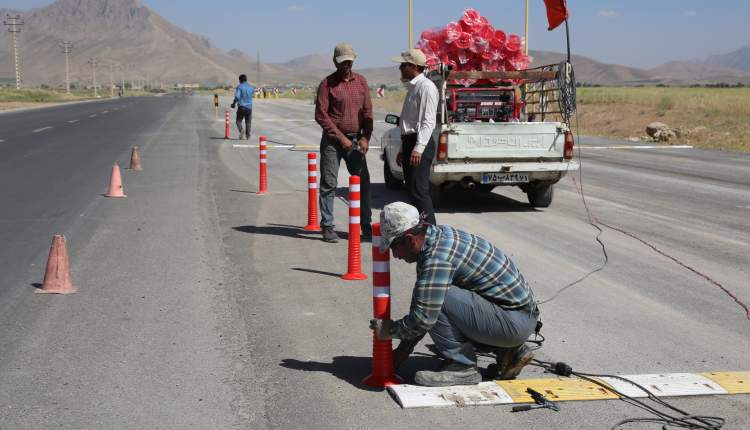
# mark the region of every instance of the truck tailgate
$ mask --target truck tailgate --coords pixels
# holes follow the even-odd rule
[[[498,159],[521,158],[527,159],[548,158],[562,158],[564,149],[564,127],[562,123],[552,122],[510,123],[453,123],[442,130],[448,132],[447,159]]]

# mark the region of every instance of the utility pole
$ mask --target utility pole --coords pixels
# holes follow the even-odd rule
[[[124,65],[120,65],[119,68],[119,70],[121,74],[121,93],[124,98],[125,95],[125,84],[124,71],[125,67]]]
[[[70,94],[70,86],[69,63],[69,55],[72,51],[73,45],[71,41],[63,41],[59,43],[65,55],[65,71],[66,89],[66,93]]]
[[[99,98],[97,89],[96,70],[98,59],[95,57],[91,57],[89,61],[88,62],[92,67],[92,77],[94,89],[94,98]]]
[[[257,86],[262,89],[261,73],[260,52],[258,48],[257,50],[256,64],[257,68]]]
[[[113,74],[113,70],[114,64],[110,62],[109,67],[110,89],[110,98],[114,98],[114,89]]]
[[[21,31],[21,26],[25,25],[20,15],[12,15],[6,14],[4,22],[12,36],[12,41],[14,53],[16,85],[16,89],[20,89],[22,79],[20,61],[20,53],[18,47],[18,35]]]

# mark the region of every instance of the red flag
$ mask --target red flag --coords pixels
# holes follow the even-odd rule
[[[566,0],[544,0],[546,8],[549,25],[548,30],[551,31],[562,23],[567,19],[568,15],[567,4]]]

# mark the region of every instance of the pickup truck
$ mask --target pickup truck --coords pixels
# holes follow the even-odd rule
[[[437,208],[443,195],[456,188],[488,193],[498,186],[517,186],[526,193],[531,207],[548,207],[552,202],[555,184],[568,172],[577,170],[580,166],[573,159],[573,134],[569,126],[571,82],[564,77],[573,75],[569,62],[522,71],[510,72],[455,72],[441,65],[426,74],[436,85],[440,94],[436,126],[433,136],[437,146],[430,179],[433,203]],[[383,133],[381,143],[385,182],[388,188],[400,188],[403,183],[403,171],[396,158],[401,149],[400,130],[395,127]],[[387,114],[384,122],[397,126],[400,120],[397,115]],[[572,83],[573,109],[575,87]]]

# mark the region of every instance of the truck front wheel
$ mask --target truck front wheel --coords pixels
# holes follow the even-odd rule
[[[536,184],[528,187],[525,191],[526,191],[529,203],[533,207],[549,207],[552,201],[554,192],[553,184]]]
[[[395,177],[391,170],[387,158],[384,162],[384,178],[385,184],[387,188],[392,190],[396,190],[402,188],[403,182]]]

